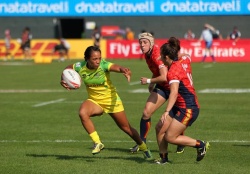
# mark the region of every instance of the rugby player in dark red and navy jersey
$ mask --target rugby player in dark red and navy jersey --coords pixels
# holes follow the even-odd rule
[[[163,164],[168,162],[168,143],[179,145],[192,147],[197,148],[197,156],[196,161],[199,161],[203,159],[209,146],[209,142],[194,139],[189,137],[185,135],[180,134],[185,131],[187,127],[192,125],[192,124],[198,117],[200,108],[199,105],[193,84],[192,76],[191,61],[190,56],[183,54],[178,56],[180,45],[180,43],[178,39],[172,36],[168,41],[168,42],[162,45],[160,49],[161,59],[168,68],[167,80],[168,80],[170,88],[170,92],[166,109],[158,123],[156,127],[157,133],[161,133],[164,132],[164,137],[161,142],[158,141],[159,148],[160,154],[160,159],[155,162],[158,164]]]
[[[147,62],[148,67],[152,74],[152,77],[150,78],[145,77],[141,77],[140,81],[142,85],[144,85],[148,84],[149,93],[150,93],[145,106],[143,112],[140,122],[140,135],[142,140],[146,143],[146,139],[149,131],[151,127],[151,117],[154,112],[161,106],[165,103],[169,96],[169,86],[167,80],[167,68],[164,64],[159,58],[160,58],[160,51],[158,45],[155,44],[154,41],[152,34],[145,32],[140,34],[139,35],[139,41],[140,47],[145,58],[146,64]],[[139,150],[137,145],[130,149],[132,153],[136,152]],[[176,151],[180,153],[184,151],[183,147],[179,146],[178,146]]]

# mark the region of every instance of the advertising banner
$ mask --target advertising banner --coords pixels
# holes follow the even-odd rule
[[[217,62],[250,62],[250,39],[242,39],[235,43],[229,40],[215,40],[213,43],[212,49]],[[135,58],[137,59],[141,58],[142,55],[138,41],[123,41],[107,40],[107,58],[116,59],[114,58],[127,59]],[[193,62],[201,62],[202,58],[205,53],[205,45],[203,41],[199,42],[198,40],[187,41],[189,40],[181,39],[181,52],[191,55]],[[166,39],[156,39],[156,44],[160,46],[168,40]],[[212,60],[208,54],[206,61],[211,62]]]
[[[212,49],[217,62],[250,62],[250,39],[242,39],[235,43],[229,40],[215,40],[213,43]],[[142,58],[142,55],[139,44],[137,40],[132,41],[120,40],[106,40],[102,39],[101,43],[102,57],[110,59],[138,59]],[[33,39],[31,45],[32,58],[37,61],[38,59],[42,61],[58,59],[60,58],[58,53],[53,53],[53,48],[60,42],[55,39]],[[190,41],[181,38],[181,52],[191,55],[193,62],[200,62],[205,52],[205,45],[203,41],[194,40]],[[69,55],[69,59],[83,59],[85,50],[88,46],[93,45],[93,41],[90,39],[70,39],[66,41],[70,44]],[[11,43],[10,51],[14,58],[15,59],[23,59],[23,54],[20,48],[20,44],[16,40],[12,40]],[[4,40],[0,40],[0,60],[4,60],[5,56],[5,47]],[[156,39],[155,43],[160,46],[168,40],[166,39]],[[212,60],[208,54],[205,62],[211,62]]]
[[[183,16],[206,15],[250,15],[250,4],[249,0],[135,0],[137,1],[131,0],[107,0],[103,1],[97,0],[28,0],[7,0],[0,2],[0,16],[46,16],[56,17],[67,16],[77,16],[81,17],[86,16]]]
[[[104,37],[115,37],[116,35],[116,31],[120,30],[120,27],[118,26],[102,26],[101,29],[101,36]]]
[[[46,59],[49,60],[58,59],[60,58],[58,53],[53,53],[54,48],[58,43],[59,45],[59,40],[53,39],[33,39],[31,43],[31,47],[32,59],[37,60],[46,61]],[[67,39],[68,44],[69,42],[70,48],[68,54],[70,59],[83,59],[84,57],[84,52],[87,47],[91,45],[93,45],[93,40],[89,39]],[[11,42],[10,51],[14,58],[15,59],[23,59],[23,53],[20,47],[20,43],[16,40],[12,40]],[[6,52],[4,40],[0,40],[0,59],[4,59],[5,57],[5,50]],[[106,41],[102,39],[101,43],[101,47],[105,48],[106,46]],[[106,55],[106,49],[103,49],[102,54],[103,57],[107,56]]]

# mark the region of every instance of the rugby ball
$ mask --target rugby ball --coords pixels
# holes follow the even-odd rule
[[[71,69],[64,69],[62,73],[62,79],[66,82],[70,89],[76,89],[80,88],[82,81],[81,77],[80,76],[75,70]]]

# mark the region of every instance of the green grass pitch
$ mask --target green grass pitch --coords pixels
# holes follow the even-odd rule
[[[177,174],[192,173],[206,174],[239,173],[244,174],[249,173],[250,167],[250,70],[250,63],[193,63],[193,78],[201,108],[200,116],[193,125],[187,129],[186,134],[194,138],[210,141],[211,146],[205,158],[199,163],[195,163],[196,153],[194,148],[186,147],[184,154],[175,154],[176,146],[169,145],[169,157],[173,164],[169,165],[158,165],[145,161],[141,153],[131,155],[127,150],[135,144],[128,136],[119,129],[108,115],[93,118],[97,130],[106,148],[100,154],[93,156],[91,152],[92,143],[89,137],[81,125],[78,115],[79,104],[88,96],[83,85],[80,90],[68,91],[62,88],[59,83],[62,70],[69,64],[76,62],[75,60],[60,62],[55,61],[50,64],[34,64],[28,61],[0,62],[0,174],[20,174],[37,173],[41,174],[60,173],[72,173],[97,174],[101,173],[114,174],[151,174],[172,173]],[[122,74],[111,73],[111,77],[118,90],[120,96],[123,100],[127,116],[132,126],[139,130],[139,124],[145,102],[148,96],[147,87],[137,83],[142,76],[151,77],[145,61],[128,59],[130,60],[109,60],[131,68],[133,76],[129,85]],[[152,126],[148,138],[148,145],[156,159],[158,156],[154,127],[164,109],[162,106],[152,117]]]

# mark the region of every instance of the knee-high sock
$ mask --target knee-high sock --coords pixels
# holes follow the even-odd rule
[[[146,139],[151,126],[151,119],[146,120],[142,119],[141,118],[140,125],[140,136],[143,142],[144,141],[146,144]]]

